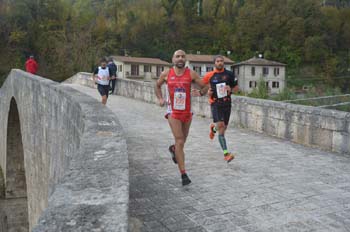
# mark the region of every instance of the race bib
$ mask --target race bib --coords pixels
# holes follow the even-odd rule
[[[218,83],[220,84],[216,84],[217,97],[220,98],[226,97],[227,96],[226,83]]]
[[[98,79],[104,81],[108,79],[108,77],[106,76],[98,76]]]
[[[183,91],[175,91],[174,94],[174,104],[173,108],[177,110],[185,110],[186,104],[186,93]]]

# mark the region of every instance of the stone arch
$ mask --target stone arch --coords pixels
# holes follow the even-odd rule
[[[0,231],[2,232],[6,232],[8,231],[7,218],[7,217],[3,210],[0,207]]]
[[[7,137],[6,166],[6,190],[5,194],[6,198],[18,198],[27,196],[27,190],[25,174],[24,161],[24,156],[20,124],[20,120],[16,101],[12,97],[10,105],[10,109],[8,117]]]
[[[5,197],[5,182],[3,172],[1,166],[0,167],[0,199],[6,198]]]
[[[5,218],[5,222],[10,230],[17,231],[28,231],[28,212],[27,193],[27,189],[24,160],[24,152],[22,140],[21,127],[20,119],[17,104],[14,98],[12,98],[10,104],[10,108],[8,116],[7,135],[6,158],[6,163],[5,197]],[[10,202],[12,204],[6,204]]]
[[[9,231],[7,229],[7,217],[4,211],[4,207],[5,199],[4,201],[5,195],[5,184],[3,172],[1,166],[0,167],[0,231],[3,232]]]

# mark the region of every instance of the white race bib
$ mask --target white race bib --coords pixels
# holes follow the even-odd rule
[[[173,108],[177,110],[185,110],[186,106],[186,94],[185,92],[175,91],[174,94],[174,104]]]
[[[216,84],[217,97],[220,98],[226,97],[227,96],[226,83],[218,83],[220,84]]]
[[[106,76],[98,76],[98,79],[104,81],[108,80],[108,77]]]

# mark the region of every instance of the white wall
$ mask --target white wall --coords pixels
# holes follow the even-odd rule
[[[134,64],[139,66],[139,74],[138,76],[146,78],[144,79],[147,80],[156,79],[160,76],[157,76],[157,67],[159,66],[164,67],[164,71],[165,70],[169,69],[169,67],[164,65],[160,65],[150,64],[151,68],[151,72],[144,72],[144,66],[149,64]],[[114,62],[117,66],[117,74],[118,78],[126,78],[131,75],[131,64],[118,61],[114,61]],[[120,65],[122,65],[122,71],[120,71]]]
[[[114,59],[114,62],[117,66],[117,77],[120,78],[125,78],[125,67],[123,62],[115,61]],[[120,64],[122,67],[122,71],[120,71]]]

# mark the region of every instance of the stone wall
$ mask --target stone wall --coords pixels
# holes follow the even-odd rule
[[[0,209],[0,230],[1,232],[5,232],[8,231],[7,222],[7,217],[3,210]]]
[[[255,99],[244,97],[235,97],[233,103],[233,121],[236,125],[273,136],[290,140],[294,142],[310,146],[315,146],[325,150],[343,153],[350,153],[349,135],[350,129],[349,125],[350,117],[350,113],[339,111],[331,110],[308,106],[297,105],[273,101]]]
[[[337,152],[346,153],[350,153],[350,113],[339,111],[299,105],[273,101],[236,96],[233,97],[231,123],[235,126],[245,128],[281,138],[290,140],[294,142],[310,146],[316,146],[322,149]],[[122,79],[118,79],[116,86],[116,94],[137,99],[148,102],[155,103],[157,102],[154,92],[154,82],[144,82]],[[211,117],[210,108],[205,97],[194,97],[192,101],[192,108],[195,114],[203,115],[207,117]]]
[[[65,79],[65,83],[71,83],[80,84],[85,86],[89,86],[90,87],[95,88],[95,85],[92,79],[93,74],[92,73],[84,72],[80,72],[66,80]]]
[[[3,172],[1,166],[0,167],[0,199],[5,198],[5,182]]]
[[[67,86],[18,70],[13,69],[0,90],[0,164],[3,173],[6,187],[10,184],[13,170],[10,163],[19,162],[24,164],[28,210],[29,229],[35,231],[127,231],[128,223],[128,159],[126,144],[121,125],[113,113],[94,99]],[[22,159],[12,155],[7,146],[14,146],[6,140],[12,139],[7,130],[9,126],[9,113],[13,108],[17,108],[23,147],[23,161],[10,159]]]

